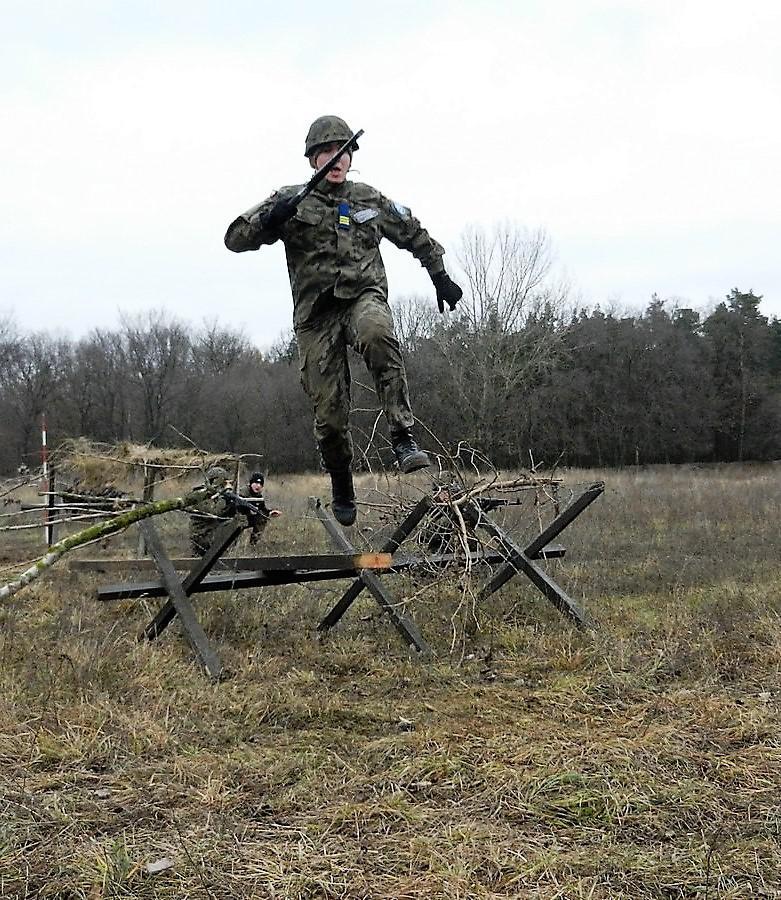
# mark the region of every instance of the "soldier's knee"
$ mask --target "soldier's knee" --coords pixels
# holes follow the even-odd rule
[[[369,348],[381,346],[389,340],[393,338],[393,333],[386,323],[375,319],[368,319],[362,323],[359,335],[359,342]]]
[[[399,345],[392,330],[378,322],[372,322],[362,330],[357,348],[370,368],[383,368],[400,364],[401,354]]]

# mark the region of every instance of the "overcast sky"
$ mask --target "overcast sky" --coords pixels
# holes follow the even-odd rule
[[[409,207],[449,252],[446,261],[456,275],[455,252],[464,227],[508,221],[549,232],[557,258],[584,303],[642,309],[654,293],[701,309],[723,298],[734,286],[764,295],[763,313],[781,318],[781,51],[781,3],[691,0],[459,2],[455,0],[294,2],[179,0],[0,0],[0,230],[0,312],[10,312],[24,329],[43,327],[80,336],[94,326],[114,327],[120,313],[159,308],[193,323],[216,317],[266,346],[291,324],[291,301],[281,245],[237,256],[224,249],[223,234],[231,219],[281,185],[306,180],[303,139],[313,118],[331,112],[366,131],[352,174]],[[433,294],[428,277],[411,256],[385,243],[391,295]]]

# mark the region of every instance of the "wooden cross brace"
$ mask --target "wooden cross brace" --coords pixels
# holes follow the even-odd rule
[[[148,550],[154,559],[169,598],[139,636],[139,640],[155,640],[175,617],[179,617],[184,633],[206,674],[213,679],[219,679],[222,672],[222,664],[196,617],[189,597],[221,556],[242,532],[243,527],[233,518],[220,526],[204,556],[196,561],[185,578],[181,581],[163,547],[159,534],[149,518],[140,523],[141,531]]]
[[[491,520],[484,510],[474,503],[472,510],[477,517],[477,527],[484,529],[492,536],[507,555],[507,561],[489,580],[480,591],[477,598],[478,602],[490,596],[519,572],[524,574],[562,614],[573,620],[578,627],[593,629],[597,627],[595,621],[533,560],[546,555],[545,548],[589,506],[604,490],[604,482],[596,482],[590,486],[555,518],[541,533],[524,548],[517,545],[507,533]]]
[[[376,574],[368,570],[362,570],[356,580],[319,624],[318,631],[324,631],[332,628],[364,589],[368,588],[408,647],[412,648],[420,654],[430,654],[430,649],[414,622],[401,611]],[[380,551],[393,554],[418,525],[433,504],[430,497],[424,496],[402,522],[382,547]],[[318,498],[310,497],[310,505],[328,533],[335,547],[343,552],[356,553],[355,549],[335,520],[324,508]]]

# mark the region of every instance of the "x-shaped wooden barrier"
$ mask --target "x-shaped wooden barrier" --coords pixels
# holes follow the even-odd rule
[[[354,583],[344,594],[318,626],[318,631],[328,630],[336,623],[365,588],[367,587],[409,648],[414,648],[418,653],[428,654],[430,649],[414,622],[403,613],[374,572],[363,569]],[[416,505],[381,548],[381,552],[394,553],[420,522],[434,503],[429,496],[424,496]],[[323,507],[319,499],[311,496],[310,505],[330,536],[335,547],[343,552],[356,553],[355,549],[333,518]]]
[[[594,620],[537,564],[536,560],[563,556],[565,548],[551,543],[604,491],[604,484],[600,482],[592,485],[555,517],[553,521],[523,549],[490,518],[479,500],[469,500],[470,510],[477,526],[487,531],[499,546],[505,563],[479,591],[478,600],[485,599],[520,572],[526,575],[535,587],[566,616],[583,628],[597,628]],[[365,588],[369,589],[407,645],[422,653],[429,653],[429,648],[413,621],[402,614],[375,572],[363,572],[317,626],[320,632],[333,628]],[[429,510],[437,506],[430,496],[424,496],[402,522],[393,534],[381,547],[381,551],[394,554],[420,523]],[[336,522],[326,511],[318,498],[310,498],[310,505],[328,532],[336,547],[346,552],[356,551]]]
[[[217,561],[243,531],[242,525],[232,518],[219,527],[205,555],[195,563],[185,578],[181,580],[163,546],[160,536],[150,519],[141,522],[140,526],[148,550],[154,559],[169,598],[139,636],[139,640],[155,640],[175,617],[179,617],[184,633],[201,665],[210,678],[218,679],[222,671],[222,664],[195,615],[195,611],[189,598]]]
[[[507,561],[489,580],[480,591],[477,598],[478,602],[488,597],[521,571],[560,612],[575,622],[578,627],[596,629],[596,623],[534,560],[545,555],[545,548],[589,506],[604,490],[604,482],[596,482],[590,486],[566,508],[560,512],[542,532],[523,549],[481,509],[473,501],[472,510],[477,517],[477,526],[488,532],[507,555]]]
[[[435,553],[428,558],[393,556],[431,510],[442,509],[442,515],[449,515],[446,504],[437,504],[427,494],[415,505],[377,553],[360,555],[318,498],[310,498],[310,505],[341,555],[222,560],[230,569],[217,575],[208,574],[244,529],[234,518],[220,525],[203,558],[185,561],[191,566],[183,580],[163,547],[160,537],[150,519],[139,524],[160,577],[159,581],[112,585],[98,590],[99,599],[167,595],[168,599],[138,637],[151,641],[158,637],[178,615],[186,638],[209,678],[219,679],[223,667],[196,616],[189,596],[199,591],[235,589],[358,576],[318,625],[319,632],[332,629],[366,587],[370,592],[409,648],[426,655],[431,650],[413,620],[406,615],[378,577],[377,571],[398,572],[421,564],[446,565],[459,560],[460,554]],[[523,573],[555,607],[580,627],[596,628],[594,621],[535,561],[564,555],[564,548],[551,542],[605,490],[603,482],[593,484],[553,519],[543,532],[522,548],[488,516],[479,499],[468,500],[470,517],[476,527],[488,531],[499,549],[470,552],[470,559],[494,564],[505,561],[478,593],[478,601],[487,598],[518,573]],[[83,561],[84,567],[100,567],[99,560]],[[134,561],[113,560],[106,563],[132,566]]]
[[[145,542],[160,576],[158,580],[110,585],[98,589],[98,598],[102,600],[163,596],[169,598],[139,636],[139,640],[155,640],[175,617],[179,617],[184,633],[198,660],[209,677],[218,679],[222,671],[221,662],[196,617],[190,597],[195,592],[227,590],[353,577],[360,572],[372,568],[385,570],[391,565],[391,555],[386,553],[340,554],[290,557],[222,559],[223,555],[244,529],[235,518],[225,522],[218,528],[204,557],[185,561],[191,568],[182,581],[172,560],[165,552],[159,534],[149,519],[140,523]],[[143,569],[150,560],[83,560],[73,563],[77,568],[134,570]],[[408,568],[415,560],[402,560],[397,569]],[[221,561],[221,571],[215,575],[210,573],[217,561]]]

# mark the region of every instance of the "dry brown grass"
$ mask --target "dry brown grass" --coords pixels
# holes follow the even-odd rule
[[[150,611],[139,604],[98,605],[93,598],[97,580],[60,568],[0,611],[0,897],[279,898],[724,898],[777,896],[781,877],[781,734],[779,724],[781,573],[777,522],[781,485],[773,467],[604,472],[608,491],[567,533],[568,559],[551,564],[554,575],[603,625],[598,635],[574,632],[535,592],[514,581],[477,613],[480,629],[450,654],[452,617],[461,596],[455,581],[442,581],[420,596],[412,611],[437,654],[427,665],[409,659],[371,600],[359,600],[335,634],[318,643],[312,628],[339,594],[333,584],[201,597],[198,613],[233,675],[215,687],[201,677],[175,627],[151,647],[133,640]],[[270,482],[268,496],[285,507],[286,517],[269,526],[264,553],[327,549],[321,526],[306,517],[306,495],[324,491],[322,478]],[[184,517],[172,517],[164,532],[172,549],[184,549]],[[397,596],[410,596],[421,585],[400,577],[388,582]],[[170,857],[174,866],[157,875],[146,874],[147,863]],[[129,552],[136,539],[128,534],[107,552]],[[569,482],[593,481],[600,473],[570,472]],[[17,543],[12,552],[32,556],[34,548]]]

